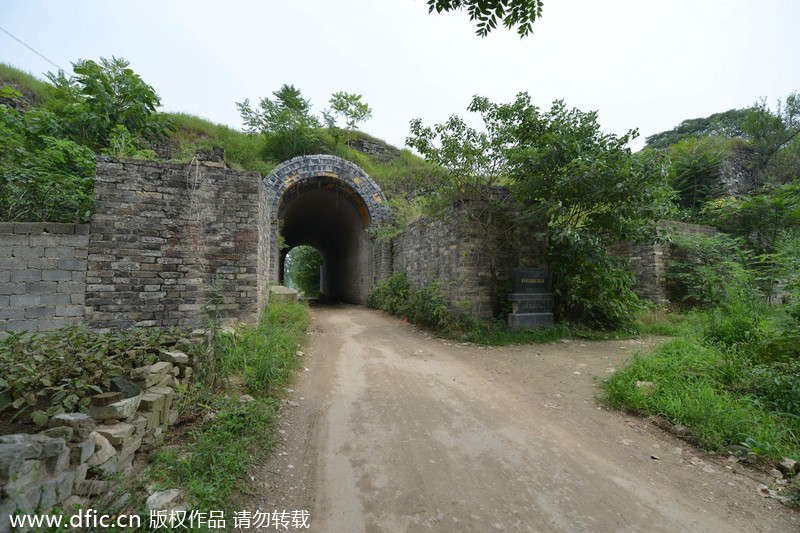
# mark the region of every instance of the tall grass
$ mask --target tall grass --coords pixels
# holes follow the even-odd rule
[[[233,390],[216,394],[202,388],[192,403],[205,412],[206,422],[195,428],[185,449],[160,451],[155,457],[149,475],[165,488],[178,485],[187,491],[195,508],[202,510],[226,510],[234,490],[242,481],[251,463],[273,444],[269,426],[275,415],[275,404],[283,386],[292,379],[302,360],[296,353],[306,340],[305,332],[309,322],[308,307],[302,303],[285,303],[273,302],[265,309],[257,327],[240,327],[235,334],[222,334],[219,338],[217,371],[224,375],[241,374],[245,376],[247,390],[257,399],[243,402]]]
[[[800,460],[800,364],[777,362],[763,363],[758,357],[760,341],[755,339],[750,343],[743,343],[744,335],[722,336],[709,335],[707,324],[711,319],[698,313],[694,320],[700,327],[647,353],[638,353],[627,364],[604,383],[606,401],[613,407],[660,415],[675,424],[683,424],[690,427],[699,445],[709,450],[722,451],[726,445],[745,445],[754,453],[777,459],[785,456]],[[739,318],[729,318],[728,324],[720,317],[715,317],[716,331],[731,332],[730,324],[737,323]],[[655,387],[639,387],[636,382],[653,382]]]
[[[302,358],[295,355],[305,342],[305,331],[309,322],[309,313],[306,303],[272,302],[265,310],[257,327],[240,327],[234,334],[222,335],[220,342],[220,359],[217,369],[225,375],[238,374],[244,375],[246,389],[252,394],[262,396],[277,395],[284,384],[288,382],[302,363]]]
[[[33,100],[37,104],[41,103],[49,99],[50,95],[49,88],[52,86],[48,83],[39,79],[32,74],[26,72],[18,69],[6,63],[0,63],[0,85],[10,85],[14,86],[28,98]]]

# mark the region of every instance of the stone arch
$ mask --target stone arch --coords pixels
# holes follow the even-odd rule
[[[344,190],[352,191],[353,199],[361,204],[362,212],[360,213],[365,222],[365,227],[379,226],[390,222],[391,216],[383,192],[367,173],[353,163],[333,155],[312,155],[296,157],[279,165],[264,180],[264,185],[268,190],[273,201],[271,214],[273,219],[277,217],[288,194],[297,187],[315,181],[329,183],[340,186]]]
[[[383,192],[367,173],[353,163],[332,155],[313,155],[294,158],[281,164],[262,181],[271,201],[268,210],[271,238],[271,281],[280,281],[283,274],[283,265],[286,252],[294,246],[308,245],[318,249],[323,256],[324,286],[328,288],[327,297],[361,304],[386,266],[384,246],[375,242],[368,229],[390,223],[391,215]],[[279,243],[286,244],[282,250]]]

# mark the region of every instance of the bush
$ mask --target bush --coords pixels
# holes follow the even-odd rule
[[[406,272],[394,272],[386,280],[382,280],[368,295],[366,301],[367,306],[378,309],[396,315],[406,315],[410,291],[409,281]]]
[[[622,329],[631,327],[642,307],[637,294],[633,289],[635,279],[632,273],[626,269],[622,259],[608,255],[602,245],[595,240],[584,238],[576,234],[572,236],[564,235],[558,246],[551,245],[551,256],[553,272],[553,288],[555,296],[555,311],[559,318],[582,323],[586,326],[599,329]]]
[[[436,329],[442,329],[448,326],[451,321],[451,316],[446,302],[440,291],[441,282],[432,282],[412,292],[406,307],[408,318],[412,321],[423,326],[430,327]]]
[[[446,301],[441,293],[441,282],[431,282],[417,289],[411,289],[406,272],[395,272],[387,279],[379,283],[368,295],[366,302],[369,307],[376,308],[394,315],[403,316],[415,323],[423,326],[441,330],[446,328],[452,324],[452,318]]]

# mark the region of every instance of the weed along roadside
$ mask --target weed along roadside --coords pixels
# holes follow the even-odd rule
[[[19,520],[63,520],[64,527],[48,529],[66,532],[68,520],[81,521],[80,528],[103,526],[102,531],[127,530],[140,522],[145,530],[215,529],[238,510],[232,494],[242,489],[248,468],[272,447],[271,426],[282,390],[301,366],[309,312],[304,302],[272,302],[263,312],[257,325],[222,329],[216,323],[187,337],[174,332],[131,331],[105,335],[75,328],[44,334],[7,336],[0,345],[4,371],[2,377],[3,423],[0,441],[0,481],[2,488],[0,532],[14,531],[12,523],[21,527]],[[170,514],[183,522],[168,523]]]

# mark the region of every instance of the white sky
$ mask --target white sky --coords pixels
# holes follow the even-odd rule
[[[644,137],[673,127],[683,120],[750,105],[764,95],[771,103],[800,88],[800,0],[544,0],[544,17],[534,24],[534,34],[524,39],[502,27],[483,39],[474,35],[475,27],[464,12],[428,16],[426,0],[92,0],[0,0],[0,26],[67,70],[73,61],[115,56],[129,60],[133,69],[161,95],[165,111],[183,111],[237,128],[242,124],[234,102],[268,96],[285,82],[297,86],[319,114],[334,91],[360,93],[373,110],[373,117],[360,129],[402,148],[411,118],[421,117],[427,125],[442,122],[451,114],[466,115],[466,107],[475,93],[497,102],[510,102],[519,91],[528,91],[536,105],[547,108],[554,99],[564,98],[568,106],[598,111],[604,130],[619,134],[638,127],[642,136],[632,144],[635,150],[643,145]],[[39,76],[57,69],[0,31],[0,60]]]

